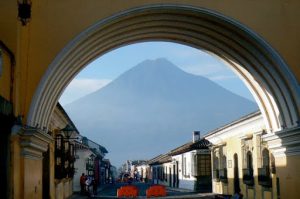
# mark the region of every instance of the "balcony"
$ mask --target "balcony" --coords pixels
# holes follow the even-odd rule
[[[67,173],[64,167],[60,165],[56,165],[55,168],[55,179],[62,179],[67,177]]]
[[[213,180],[219,182],[220,180],[219,169],[215,169],[217,170],[213,170]]]
[[[251,168],[246,168],[244,169],[243,170],[243,180],[244,184],[251,186],[255,185],[254,184],[253,169]]]
[[[219,175],[220,181],[224,183],[228,183],[227,173],[227,169],[225,167],[224,169],[220,169],[219,171]]]
[[[89,171],[93,171],[94,169],[94,165],[92,164],[86,163],[86,170]]]
[[[270,175],[270,171],[269,167],[264,167],[262,168],[258,168],[258,181],[259,185],[266,187],[272,187],[272,179]]]

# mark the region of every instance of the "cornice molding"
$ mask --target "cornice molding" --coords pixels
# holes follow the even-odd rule
[[[52,137],[41,130],[36,128],[30,127],[23,127],[21,131],[20,137],[21,137],[20,141],[21,149],[22,147],[21,153],[25,158],[34,159],[40,159],[44,158],[42,153],[47,151],[48,148],[48,144],[54,139]]]
[[[287,128],[282,130],[274,133],[269,133],[262,136],[263,141],[265,141],[268,143],[268,147],[272,152],[275,157],[289,156],[296,155],[300,155],[300,126],[296,127],[290,128]]]

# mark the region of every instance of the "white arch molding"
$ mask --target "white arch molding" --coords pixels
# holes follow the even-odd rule
[[[47,127],[52,113],[60,96],[68,84],[81,69],[96,58],[116,48],[133,43],[145,41],[169,41],[184,44],[210,52],[227,62],[246,84],[254,96],[265,119],[268,132],[278,131],[287,128],[293,128],[298,127],[300,111],[300,95],[299,86],[294,76],[277,52],[255,33],[237,21],[210,10],[182,5],[152,5],[132,9],[122,12],[98,22],[80,34],[63,49],[51,64],[39,84],[32,101],[26,125],[32,126]]]

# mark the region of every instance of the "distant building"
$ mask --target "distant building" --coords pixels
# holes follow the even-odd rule
[[[118,172],[116,167],[112,165],[111,165],[110,169],[111,183],[114,183],[116,180],[118,176]]]
[[[96,156],[96,154],[94,154],[92,150],[90,150],[88,146],[85,145],[80,142],[76,142],[75,146],[76,152],[76,154],[75,170],[76,171],[74,176],[73,187],[74,191],[80,192],[79,191],[81,190],[80,183],[80,176],[81,176],[83,172],[85,175],[89,175],[89,173],[87,170],[87,160],[91,158],[92,156]]]
[[[176,169],[177,168],[173,169],[172,158],[171,156],[167,154],[162,154],[164,155],[160,155],[148,161],[148,163],[150,167],[150,173],[149,178],[153,184],[161,184],[166,185],[171,187],[177,187],[176,185],[174,186],[173,185],[174,182],[179,180],[177,180],[178,175],[176,173]],[[174,172],[175,170],[175,174]]]
[[[89,149],[94,153],[87,159],[86,160],[86,170],[88,175],[93,176],[97,184],[102,185],[100,184],[105,184],[106,180],[106,177],[102,171],[105,170],[106,163],[104,160],[105,154],[108,153],[108,152],[105,147],[104,147],[97,143],[85,137],[83,137],[82,142],[85,145],[89,147]]]
[[[136,165],[137,176],[138,180],[144,182],[148,182],[149,177],[149,173],[148,171],[150,168],[146,161],[144,162],[139,163],[141,164]]]
[[[74,191],[80,191],[80,177],[83,173],[95,179],[95,181],[98,185],[98,186],[105,183],[105,177],[101,175],[101,168],[104,164],[103,159],[107,151],[104,147],[92,141],[85,137],[83,137],[81,141],[82,142],[76,142],[76,155],[77,161],[76,159],[75,166],[76,172],[74,178],[74,184],[73,182]]]
[[[172,187],[186,189],[196,191],[211,191],[211,157],[209,148],[210,144],[206,139],[200,137],[200,132],[193,132],[193,141],[185,144],[177,148],[172,150],[168,153],[163,155],[158,156],[148,161],[151,168],[151,179],[153,183],[157,184],[161,184]]]

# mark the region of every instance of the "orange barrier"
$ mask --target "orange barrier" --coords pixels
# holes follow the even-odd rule
[[[126,185],[124,186],[123,186],[118,189],[117,190],[117,196],[118,198],[127,197],[131,197],[133,198],[138,196],[138,188],[136,186],[132,185]]]
[[[152,197],[159,197],[166,196],[166,191],[165,186],[161,185],[153,185],[146,190],[146,194],[147,198]]]

